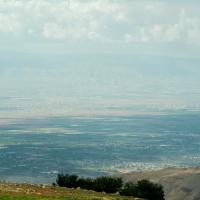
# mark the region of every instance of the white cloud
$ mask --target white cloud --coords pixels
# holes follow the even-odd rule
[[[200,39],[199,35],[200,29],[200,15],[198,11],[196,3],[192,3],[187,4],[176,1],[175,2],[157,1],[147,1],[143,0],[139,1],[135,0],[131,1],[127,0],[122,1],[108,0],[92,0],[88,1],[84,0],[72,0],[69,6],[66,0],[25,0],[0,0],[0,35],[8,33],[19,34],[22,38],[25,35],[33,35],[39,38],[43,38],[57,40],[93,40],[109,42],[169,42],[180,41],[188,43],[200,43]]]
[[[60,26],[55,23],[46,23],[43,28],[43,36],[47,38],[50,38],[61,39],[65,38],[66,34],[66,32],[64,28]]]
[[[4,14],[0,13],[0,32],[5,33],[11,33],[16,34],[21,31],[21,26],[20,21],[16,15],[14,14]]]

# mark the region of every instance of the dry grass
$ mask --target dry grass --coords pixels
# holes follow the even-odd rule
[[[78,189],[70,189],[57,187],[41,185],[19,184],[0,183],[0,200],[132,200],[136,200],[136,198],[124,197],[122,197],[118,195],[110,195],[102,193],[100,193]]]

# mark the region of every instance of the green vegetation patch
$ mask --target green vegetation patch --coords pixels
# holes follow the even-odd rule
[[[106,194],[103,198],[103,196],[83,196],[75,197],[77,196],[71,197],[47,197],[31,196],[20,196],[10,195],[6,195],[4,196],[0,196],[0,200],[128,200],[132,199],[133,200],[133,198],[125,198],[117,196],[106,196]]]
[[[137,197],[146,199],[151,200],[165,200],[164,195],[164,191],[162,185],[151,182],[148,180],[143,180],[137,181],[137,183],[130,182],[128,183],[124,183],[121,178],[105,176],[93,178],[79,178],[77,175],[73,174],[72,175],[66,174],[58,174],[58,176],[56,180],[56,183],[53,183],[54,186],[59,185],[57,186],[68,188],[79,188],[92,191],[99,192],[103,192],[109,194],[115,194],[117,193],[123,196]]]
[[[64,198],[50,197],[41,197],[25,196],[15,196],[5,195],[7,196],[2,196],[1,195],[0,200],[74,200],[74,198],[67,198],[69,197]]]

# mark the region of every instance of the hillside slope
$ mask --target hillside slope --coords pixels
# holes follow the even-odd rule
[[[91,191],[87,191],[79,189],[70,189],[57,187],[41,185],[19,184],[0,183],[0,200],[131,200],[137,200],[137,198],[122,197],[118,195],[108,195],[103,193],[99,193]]]
[[[164,169],[159,171],[139,172],[127,173],[129,174],[122,175],[125,180],[128,181],[134,181],[142,179],[148,179],[154,182],[157,182],[164,186],[166,200],[199,200],[200,198],[200,168],[185,168],[181,169],[169,168],[168,169]]]

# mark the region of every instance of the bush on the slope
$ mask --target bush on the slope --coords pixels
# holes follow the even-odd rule
[[[57,184],[62,187],[73,188],[77,188],[78,186],[78,176],[76,175],[72,175],[64,174],[66,175],[62,174],[58,174],[58,176],[56,180]]]
[[[136,196],[136,184],[132,183],[133,182],[129,182],[125,184],[123,188],[123,189],[120,190],[120,195],[125,196]]]
[[[78,180],[78,187],[80,187],[82,189],[90,190],[94,190],[94,180],[90,178],[81,178],[79,179]]]
[[[159,184],[153,183],[147,180],[143,180],[139,181],[135,184],[131,182],[127,183],[123,186],[123,183],[121,178],[111,177],[104,176],[95,178],[96,179],[86,178],[80,178],[79,179],[77,175],[59,174],[56,180],[58,186],[70,188],[75,188],[79,187],[83,189],[89,190],[93,190],[97,192],[115,193],[119,191],[120,195],[127,196],[133,196],[150,200],[164,200],[164,194],[163,187]]]
[[[99,192],[114,193],[120,190],[122,186],[122,180],[121,178],[109,177],[104,176],[102,177],[97,177],[96,179],[84,178],[78,178],[78,176],[76,175],[60,174],[59,173],[56,181],[58,186],[70,188],[75,188],[79,187],[83,189],[92,190]]]
[[[94,180],[94,190],[98,192],[114,193],[118,192],[121,188],[123,183],[122,184],[122,179],[120,178],[109,177],[103,176],[104,177],[99,177]]]
[[[151,182],[147,180],[140,180],[142,181],[138,181],[137,184],[129,183],[125,184],[124,188],[120,191],[120,194],[126,196],[135,196],[140,198],[144,198],[150,200],[164,200],[164,193],[163,188],[160,184],[156,184]]]

